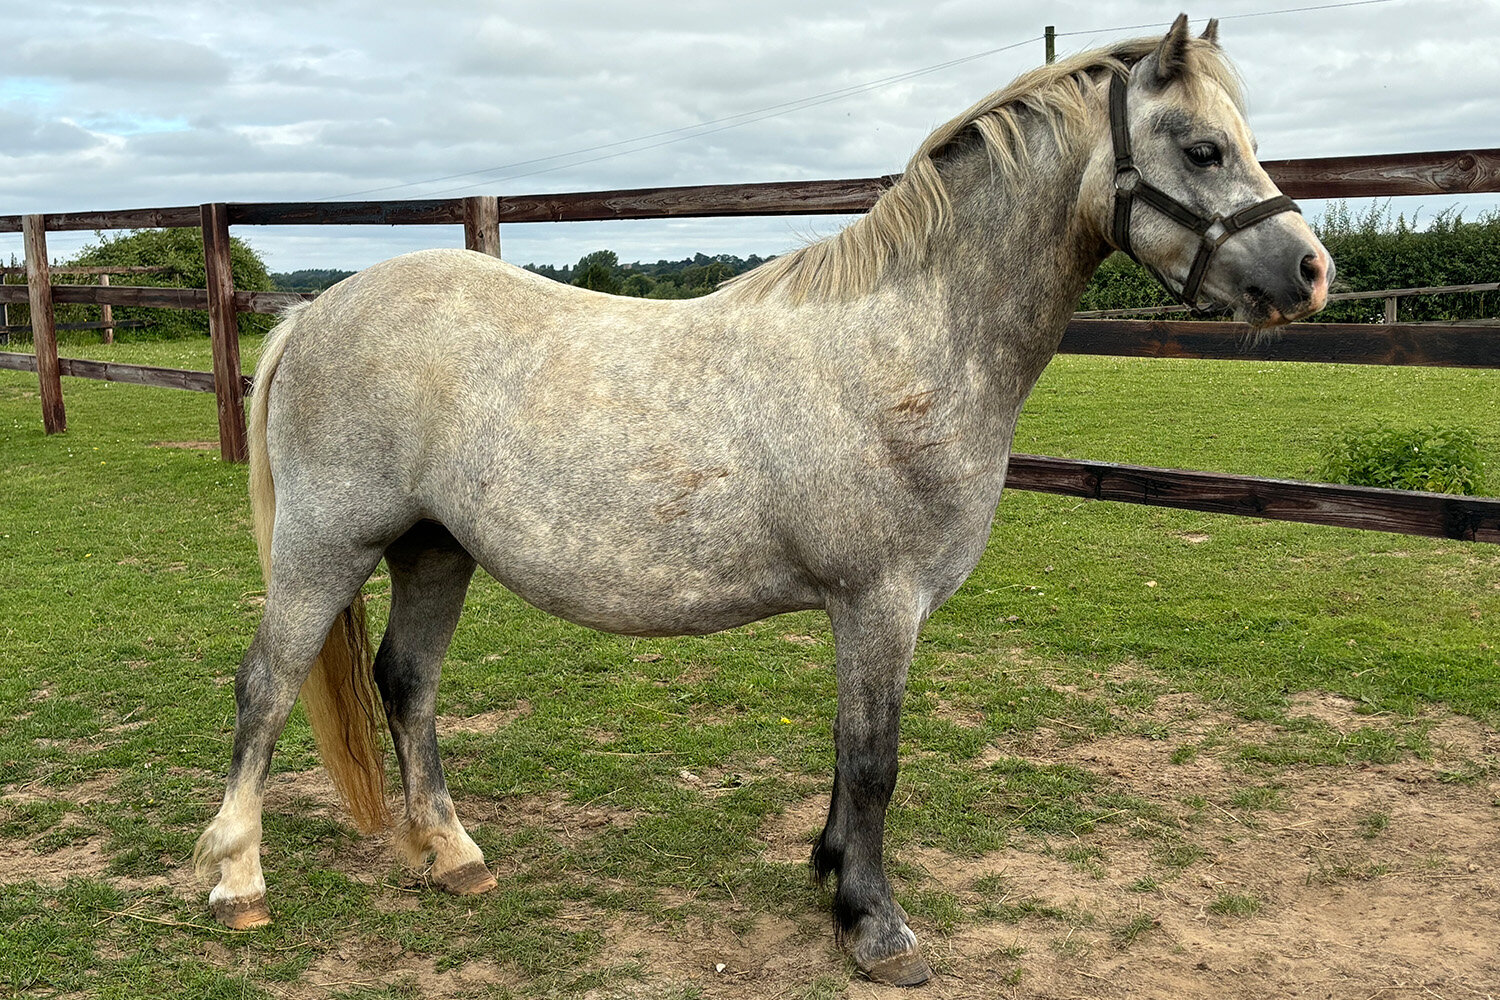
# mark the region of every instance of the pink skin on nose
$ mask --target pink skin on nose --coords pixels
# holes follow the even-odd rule
[[[1320,310],[1326,305],[1333,270],[1331,258],[1322,246],[1318,246],[1315,254],[1311,255],[1315,261],[1309,266],[1314,272],[1311,283],[1312,289],[1309,301],[1309,314]]]

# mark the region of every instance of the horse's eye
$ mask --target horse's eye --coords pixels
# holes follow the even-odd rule
[[[1205,168],[1222,164],[1222,154],[1220,148],[1214,143],[1200,143],[1187,148],[1184,152],[1188,159],[1197,167]]]

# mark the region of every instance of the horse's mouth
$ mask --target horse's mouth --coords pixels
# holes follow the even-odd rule
[[[1235,319],[1257,329],[1263,329],[1281,326],[1304,318],[1318,311],[1322,306],[1310,298],[1299,301],[1287,308],[1279,307],[1264,290],[1252,286],[1243,293],[1234,313]]]

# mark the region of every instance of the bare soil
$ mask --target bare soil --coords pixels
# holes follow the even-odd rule
[[[1183,830],[1184,842],[1204,851],[1203,859],[1166,878],[1151,856],[1160,843],[1107,824],[1071,843],[1021,843],[982,858],[959,858],[934,849],[908,848],[895,855],[971,907],[985,902],[979,887],[1005,886],[1000,903],[1027,901],[1053,915],[964,925],[946,936],[915,921],[937,977],[915,993],[853,978],[834,946],[825,917],[761,916],[738,933],[721,919],[711,927],[615,923],[606,934],[608,959],[641,959],[655,975],[623,995],[649,997],[691,986],[714,998],[803,997],[823,985],[848,998],[1164,998],[1372,1000],[1500,998],[1500,779],[1452,780],[1457,768],[1500,752],[1500,733],[1467,719],[1435,712],[1429,720],[1437,753],[1429,760],[1282,774],[1282,795],[1273,809],[1206,809]],[[1206,755],[1185,764],[1169,760],[1174,743],[1132,735],[1068,745],[1045,734],[994,753],[1073,763],[1116,782],[1130,793],[1179,812],[1184,797],[1226,803],[1246,782],[1245,775]],[[789,807],[764,828],[765,860],[802,863],[827,807],[822,795]],[[1264,739],[1275,726],[1229,719],[1187,695],[1159,698],[1155,710],[1203,733],[1215,727],[1246,739]],[[1345,698],[1312,691],[1294,699],[1290,716],[1307,715],[1347,732],[1380,724]],[[1080,865],[1060,858],[1070,845],[1098,851],[1099,862]]]

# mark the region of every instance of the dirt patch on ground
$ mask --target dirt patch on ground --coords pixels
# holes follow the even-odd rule
[[[642,983],[597,994],[651,997],[683,989],[723,998],[800,997],[815,987],[849,998],[1222,998],[1313,997],[1340,1000],[1498,997],[1500,989],[1500,783],[1494,773],[1453,781],[1455,765],[1497,749],[1497,733],[1466,719],[1435,712],[1426,720],[1434,748],[1431,759],[1281,772],[1262,807],[1250,808],[1235,794],[1257,782],[1213,755],[1172,758],[1181,741],[1213,730],[1236,740],[1263,738],[1280,727],[1234,719],[1189,696],[1172,695],[1152,709],[1177,723],[1172,741],[1126,735],[1069,744],[1046,732],[995,754],[1074,764],[1157,806],[1178,824],[1187,862],[1164,859],[1162,842],[1130,826],[1105,823],[1075,838],[1018,837],[1008,850],[969,859],[913,845],[892,853],[910,875],[896,890],[909,899],[938,890],[959,900],[966,912],[992,915],[962,922],[948,934],[922,914],[913,920],[937,977],[919,993],[878,986],[853,975],[834,947],[825,915],[806,911],[735,921],[733,910],[710,925],[691,917],[680,923],[606,920],[605,956],[616,962],[636,958],[648,972]],[[797,801],[762,827],[763,860],[802,865],[827,809],[824,796]],[[1346,699],[1313,691],[1293,699],[1288,717],[1310,716],[1344,733],[1385,723]]]
[[[636,964],[649,971],[642,980],[586,993],[586,1000],[624,997],[645,1000],[674,995],[718,997],[753,998],[804,997],[818,980],[834,969],[842,979],[847,974],[844,960],[835,947],[826,917],[767,915],[737,921],[732,911],[726,918],[710,922],[693,915],[680,924],[615,920],[606,922],[605,947],[599,961],[615,966]],[[921,996],[905,991],[908,998]]]
[[[0,818],[25,830],[24,814],[40,807],[62,810],[44,836],[15,835],[0,837],[0,884],[29,881],[55,886],[75,877],[98,877],[109,871],[109,857],[104,848],[106,837],[96,832],[81,834],[67,843],[49,847],[45,836],[68,830],[93,831],[94,824],[81,812],[88,805],[109,799],[120,778],[119,772],[105,772],[70,789],[62,790],[41,787],[37,785],[7,786],[0,792]]]
[[[497,709],[467,717],[439,715],[436,720],[436,727],[439,738],[456,733],[483,734],[493,733],[508,726],[519,718],[530,715],[533,709],[529,701],[521,699],[514,706],[504,709]]]
[[[1369,723],[1369,716],[1358,716],[1359,702],[1344,696],[1320,691],[1309,691],[1297,694],[1289,700],[1288,714],[1290,718],[1306,717],[1315,719],[1345,732]]]
[[[689,995],[740,1000],[781,997],[916,998],[1163,998],[1373,1000],[1500,998],[1500,831],[1500,732],[1437,710],[1416,723],[1432,750],[1390,763],[1248,771],[1224,747],[1294,734],[1310,720],[1340,734],[1415,724],[1362,713],[1356,702],[1308,691],[1289,699],[1288,725],[1237,719],[1188,694],[1162,695],[1121,733],[1095,739],[1048,729],[995,743],[978,764],[1013,758],[1079,767],[1112,791],[1147,804],[1138,820],[1102,820],[1075,836],[1017,833],[1002,851],[967,858],[909,842],[891,849],[898,897],[906,902],[937,977],[918,993],[881,987],[855,975],[833,942],[825,895],[809,892],[776,905],[702,902],[686,890],[661,894],[656,906],[609,913],[586,901],[566,901],[551,921],[561,928],[598,932],[589,968],[615,970],[589,998]],[[317,1000],[351,990],[409,985],[415,997],[447,998],[529,989],[502,954],[444,969],[390,941],[362,933],[356,922],[344,940],[311,944],[317,955],[296,982],[264,982],[233,943],[202,942],[205,957],[287,1000]],[[42,851],[45,835],[0,839],[0,882],[98,877],[129,890],[165,889],[198,900],[206,890],[184,861],[163,877],[130,880],[110,873],[102,832]],[[466,824],[542,830],[564,848],[635,824],[639,816],[603,801],[576,803],[559,794],[463,800],[458,809]],[[432,906],[419,878],[391,878],[397,860],[383,837],[331,843],[323,863],[377,888],[371,905],[387,913]],[[826,792],[795,801],[760,827],[758,861],[803,869],[826,812]],[[267,790],[267,811],[343,817],[323,770],[273,775]],[[104,775],[71,790],[9,786],[3,801],[17,807],[63,802],[54,831],[84,820],[86,806],[110,798],[119,775]],[[528,705],[449,722],[447,732],[494,731]],[[503,884],[512,873],[505,857],[490,858]],[[713,776],[693,774],[683,785],[711,787]]]
[[[499,800],[467,800],[458,805],[460,817],[471,817],[480,822],[495,823],[508,830],[527,828],[544,830],[566,847],[610,829],[627,829],[637,821],[637,813],[612,807],[602,802],[574,803],[565,795],[559,794],[509,796]]]
[[[96,877],[104,875],[109,870],[109,855],[104,851],[105,836],[94,835],[50,850],[41,849],[34,839],[0,838],[0,883],[35,881],[43,885],[56,886],[76,877]],[[80,820],[76,813],[65,813],[58,825],[64,827]]]
[[[417,997],[469,996],[484,995],[498,989],[514,989],[521,985],[515,974],[496,962],[485,960],[471,960],[457,967],[438,970],[432,960],[413,959],[398,943],[372,938],[366,938],[330,949],[322,953],[295,983],[259,982],[271,995],[289,1000],[320,1000],[357,991],[396,987]],[[246,968],[246,972],[254,977],[254,968]]]
[[[826,793],[819,793],[796,802],[765,824],[760,839],[764,842],[763,858],[768,861],[792,864],[807,864],[815,841],[828,815],[828,797]]]

